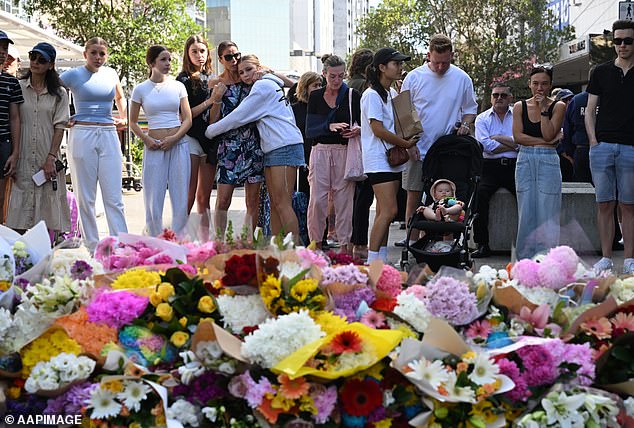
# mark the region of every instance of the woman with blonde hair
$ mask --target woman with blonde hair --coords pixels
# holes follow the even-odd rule
[[[188,213],[196,200],[197,212],[203,216],[203,222],[208,225],[207,212],[210,208],[210,197],[216,171],[218,146],[205,137],[204,133],[209,120],[209,113],[212,102],[210,98],[211,90],[208,83],[214,77],[211,62],[210,50],[207,42],[201,35],[192,35],[186,41],[183,56],[182,70],[177,78],[186,88],[192,116],[192,125],[184,138],[188,143],[190,152],[191,168],[188,197]]]
[[[116,236],[119,232],[127,232],[122,195],[122,155],[120,141],[117,134],[116,125],[125,125],[127,121],[126,102],[119,78],[115,70],[104,65],[108,57],[108,46],[105,40],[99,37],[94,37],[86,42],[84,53],[87,65],[66,71],[60,78],[73,94],[76,110],[68,140],[68,155],[74,192],[78,205],[81,232],[85,245],[93,253],[99,238],[95,210],[95,203],[98,183],[101,189],[110,235]],[[114,100],[119,116],[114,118],[111,111]]]
[[[295,124],[293,113],[284,95],[284,81],[272,73],[266,73],[255,55],[244,56],[239,65],[239,75],[242,82],[252,86],[249,95],[229,114],[218,121],[209,125],[206,132],[207,137],[211,138],[228,131],[255,122],[260,136],[260,144],[264,157],[264,172],[271,202],[271,230],[274,235],[291,232],[296,242],[298,238],[298,221],[292,207],[292,197],[297,167],[304,165],[303,142],[301,133]]]

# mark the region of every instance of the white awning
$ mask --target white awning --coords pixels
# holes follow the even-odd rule
[[[83,55],[83,48],[80,46],[56,36],[52,31],[43,29],[36,25],[25,21],[11,14],[4,11],[0,11],[0,29],[6,32],[10,39],[12,39],[19,52],[22,61],[27,60],[29,51],[39,42],[47,42],[54,46],[57,52],[56,66],[60,67],[75,67],[81,65],[85,62]]]

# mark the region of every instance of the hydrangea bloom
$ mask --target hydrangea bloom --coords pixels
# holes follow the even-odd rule
[[[473,321],[478,315],[476,294],[471,293],[467,284],[451,277],[442,277],[427,284],[426,303],[427,308],[432,315],[444,319],[450,323],[456,325],[462,325]]]

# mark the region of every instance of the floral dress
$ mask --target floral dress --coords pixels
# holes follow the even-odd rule
[[[218,183],[224,184],[239,185],[246,183],[256,183],[264,181],[263,170],[263,153],[260,147],[259,133],[254,122],[227,132],[217,137],[219,141],[218,148]],[[225,117],[235,109],[245,97],[249,94],[251,87],[240,83],[228,85],[222,100],[221,116]]]

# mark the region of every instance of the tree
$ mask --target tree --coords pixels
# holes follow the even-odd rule
[[[145,60],[145,54],[148,47],[155,44],[166,45],[171,52],[181,52],[186,40],[190,35],[199,33],[203,30],[186,12],[187,6],[193,3],[196,8],[204,7],[203,0],[101,0],[73,1],[71,7],[68,2],[56,0],[28,0],[27,7],[30,13],[37,13],[47,16],[58,35],[81,45],[91,38],[97,36],[104,38],[109,43],[109,62],[118,72],[121,79],[130,90],[132,85],[146,77],[148,69]]]
[[[478,97],[488,103],[491,83],[495,80],[521,77],[526,75],[529,64],[556,60],[558,55],[557,49],[562,42],[575,38],[572,28],[554,29],[555,17],[547,8],[546,0],[472,0],[468,2],[461,0],[387,0],[361,22],[361,31],[364,45],[371,48],[379,48],[399,41],[399,37],[404,38],[399,47],[414,47],[417,53],[426,46],[433,34],[440,33],[448,35],[454,41],[455,62],[472,77]],[[402,12],[410,9],[419,14],[410,18]],[[400,36],[395,34],[394,28],[408,28]],[[424,26],[419,22],[427,22]]]

